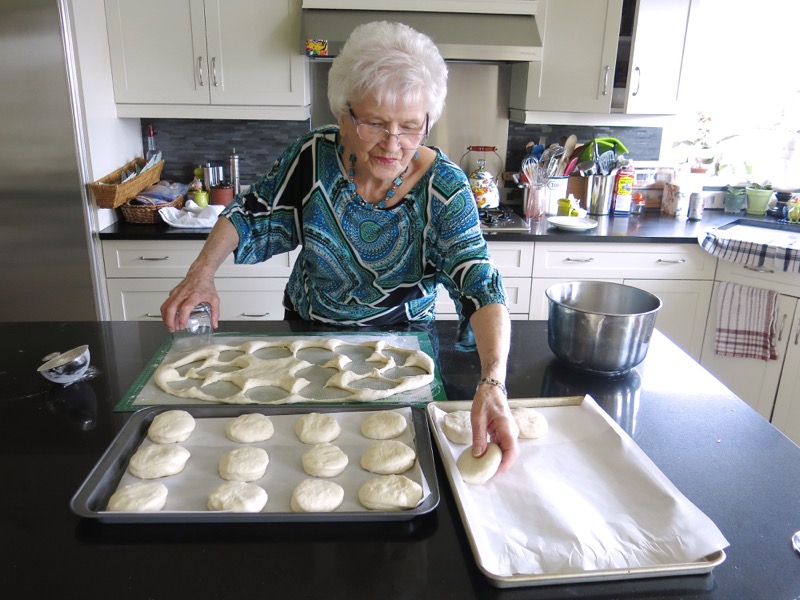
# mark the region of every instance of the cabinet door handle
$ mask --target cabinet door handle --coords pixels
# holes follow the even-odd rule
[[[682,264],[686,262],[686,259],[662,259],[658,258],[656,262],[658,263],[671,264]]]
[[[144,261],[166,261],[170,260],[170,256],[156,257],[151,257],[141,256],[140,255],[139,260]]]
[[[271,312],[267,312],[260,314],[256,314],[242,313],[241,315],[242,317],[251,318],[263,318],[271,314],[269,313]]]
[[[786,321],[788,316],[785,312],[782,316],[781,321],[780,327],[778,332],[777,339],[778,341],[782,341],[782,338],[785,327]]]
[[[634,70],[637,76],[637,78],[636,91],[632,93],[632,96],[637,96],[640,90],[641,76],[641,71],[639,67],[637,66]]]
[[[773,274],[775,270],[769,269],[764,269],[756,267],[752,267],[744,264],[743,268],[752,271],[759,273]]]
[[[212,69],[212,80],[214,87],[218,87],[218,84],[216,70],[216,57],[212,57],[211,65]]]
[[[201,86],[205,86],[205,84],[203,76],[203,71],[202,67],[203,57],[198,55],[197,60],[197,65],[198,75],[199,81]]]
[[[794,345],[797,346],[800,341],[800,319],[799,317],[797,324],[796,332],[795,334],[794,341]]]
[[[593,261],[594,259],[590,257],[591,258],[573,258],[567,257],[564,262],[588,263]]]
[[[604,72],[604,77],[603,96],[608,95],[608,83],[610,71],[610,66],[606,64]]]

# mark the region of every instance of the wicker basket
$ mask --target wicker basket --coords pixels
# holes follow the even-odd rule
[[[147,200],[152,204],[132,204],[129,202],[120,206],[121,211],[124,218],[128,223],[145,224],[154,224],[162,221],[158,211],[163,208],[170,207],[181,209],[184,204],[185,198],[180,196],[171,202],[165,203],[157,203],[150,199],[142,196],[136,199],[142,201]]]
[[[146,187],[159,181],[164,164],[163,160],[131,179],[123,183],[119,183],[123,170],[132,171],[136,166],[145,167],[146,159],[140,157],[127,164],[97,181],[89,185],[100,208],[116,208],[122,206]]]

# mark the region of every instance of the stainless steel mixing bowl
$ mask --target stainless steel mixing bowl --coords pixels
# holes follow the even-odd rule
[[[661,302],[659,298],[647,292],[631,286],[608,282],[581,281],[555,284],[549,287],[545,293],[549,301],[548,330],[548,342],[551,349],[558,358],[581,370],[608,376],[620,376],[628,372],[645,358]]]

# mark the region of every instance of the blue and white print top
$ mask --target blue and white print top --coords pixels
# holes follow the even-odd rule
[[[302,246],[285,291],[284,306],[299,313],[304,319],[343,325],[379,325],[433,320],[438,284],[442,284],[454,301],[464,325],[478,308],[491,303],[507,304],[501,276],[493,264],[480,229],[477,209],[466,175],[439,150],[431,167],[398,205],[385,209],[364,206],[352,198],[346,173],[337,150],[339,142],[338,126],[327,126],[314,130],[297,140],[277,160],[268,174],[259,179],[245,195],[237,196],[222,213],[236,227],[240,240],[234,255],[237,264],[254,264]]]

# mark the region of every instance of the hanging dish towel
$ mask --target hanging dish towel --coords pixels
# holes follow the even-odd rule
[[[773,360],[778,359],[775,345],[777,312],[777,292],[736,284],[722,282],[719,289],[719,300],[715,346],[716,355]]]

